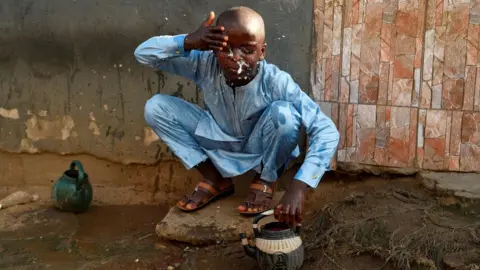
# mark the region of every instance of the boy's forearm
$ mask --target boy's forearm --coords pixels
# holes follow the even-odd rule
[[[166,59],[174,57],[184,56],[185,52],[184,48],[184,44],[185,34],[171,36],[165,35],[152,37],[140,44],[136,49],[134,53],[136,59],[141,63],[150,66],[155,66],[156,62]]]

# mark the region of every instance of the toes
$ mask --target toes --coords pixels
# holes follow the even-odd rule
[[[244,204],[240,204],[237,209],[242,212],[246,211],[247,209],[247,208]]]
[[[194,203],[188,203],[185,207],[186,209],[191,210],[195,208],[196,208],[196,204]]]
[[[181,201],[180,199],[177,203],[177,205],[181,207],[186,207],[184,206],[188,203],[183,199]]]

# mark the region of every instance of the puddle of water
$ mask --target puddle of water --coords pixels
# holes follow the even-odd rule
[[[141,266],[150,265],[161,258],[176,258],[167,254],[181,250],[174,246],[164,246],[163,250],[157,250],[156,245],[160,241],[155,232],[155,226],[166,214],[169,208],[165,206],[131,205],[119,206],[93,206],[85,213],[76,215],[68,213],[63,213],[43,207],[33,211],[21,211],[15,216],[28,216],[28,224],[15,230],[14,234],[15,238],[0,237],[0,268],[9,266],[28,267],[35,265],[40,269],[47,267],[51,269],[118,269],[112,265],[129,265],[135,269],[149,269]],[[3,236],[13,235],[8,232],[2,232]]]

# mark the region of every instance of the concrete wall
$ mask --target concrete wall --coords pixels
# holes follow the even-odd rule
[[[480,7],[478,1],[416,0],[363,1],[345,0],[338,1],[324,0],[315,0],[315,55],[313,63],[313,96],[335,120],[342,135],[337,158],[338,165],[379,166],[383,168],[409,168],[414,171],[418,169],[480,172],[480,95],[480,57],[479,53]]]
[[[267,60],[290,72],[305,91],[310,91],[309,77],[310,73],[312,18],[312,1],[284,0],[218,1],[104,0],[100,1],[86,0],[73,1],[55,0],[2,0],[0,4],[0,145],[1,161],[0,183],[47,184],[74,158],[80,158],[87,163],[86,169],[95,170],[95,184],[140,183],[148,178],[154,187],[155,171],[148,176],[141,175],[146,169],[136,169],[127,174],[120,164],[156,164],[168,172],[173,168],[165,162],[172,159],[172,155],[145,124],[143,110],[145,101],[154,93],[166,93],[178,96],[202,105],[202,95],[191,82],[165,73],[157,73],[138,64],[132,55],[136,46],[152,35],[186,33],[197,28],[211,9],[218,14],[227,7],[243,4],[258,10],[264,16],[267,27]],[[103,168],[116,165],[116,173],[101,174]],[[163,178],[159,181],[163,183],[169,182]]]

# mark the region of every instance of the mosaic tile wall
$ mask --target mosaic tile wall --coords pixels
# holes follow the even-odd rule
[[[316,40],[315,57],[312,63],[312,95],[326,113],[332,116],[342,136],[335,162],[351,162],[374,165],[398,167],[421,168],[433,170],[472,171],[480,172],[480,57],[479,53],[480,27],[480,1],[459,0],[314,0],[315,27],[314,34]]]

